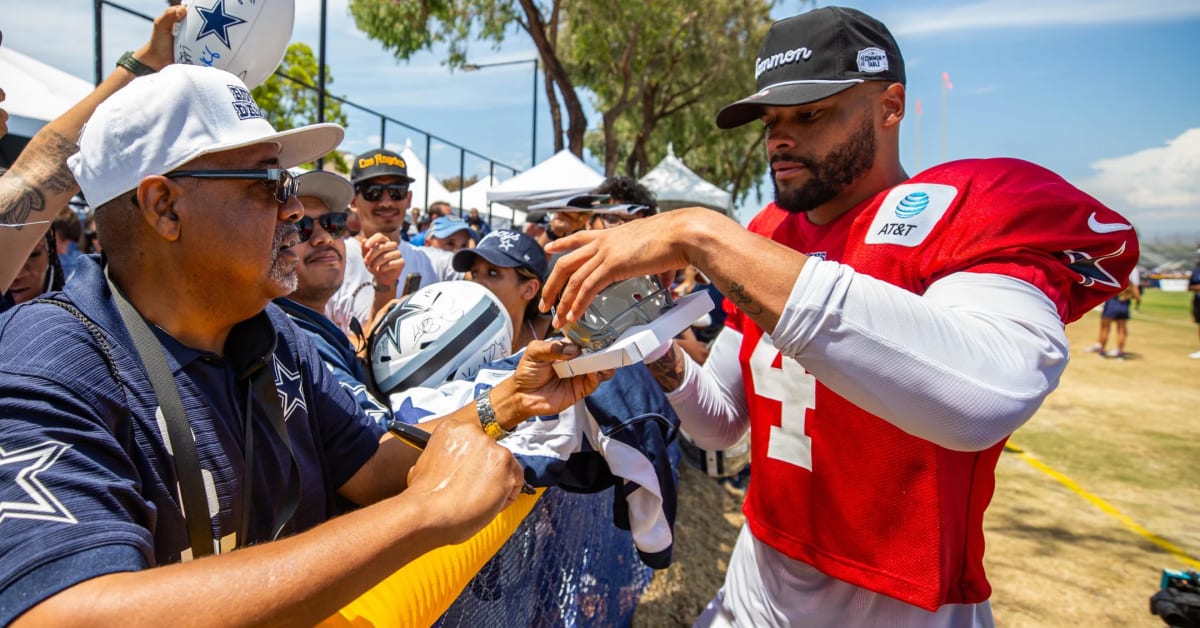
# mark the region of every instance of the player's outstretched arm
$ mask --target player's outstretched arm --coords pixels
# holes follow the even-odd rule
[[[0,250],[22,251],[15,264],[6,264],[0,267],[0,291],[7,290],[28,254],[43,235],[56,214],[79,189],[66,164],[67,158],[78,150],[76,141],[84,124],[99,104],[136,78],[127,70],[119,66],[89,95],[36,133],[7,173],[0,177],[0,224],[15,225],[33,222],[45,223],[22,229],[0,229]],[[155,19],[150,40],[133,54],[137,60],[157,70],[173,62],[173,26],[186,15],[186,6],[171,6]]]
[[[608,285],[635,276],[653,274],[694,265],[709,278],[725,296],[750,316],[763,330],[773,330],[807,257],[783,245],[749,232],[731,219],[711,210],[697,207],[670,211],[646,219],[633,221],[612,229],[580,232],[549,243],[545,250],[550,254],[569,252],[558,260],[543,289],[541,306],[544,312],[559,298],[555,327],[579,318],[596,295]]]

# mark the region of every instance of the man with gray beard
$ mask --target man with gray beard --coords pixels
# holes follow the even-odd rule
[[[406,445],[372,422],[328,370],[314,346],[271,301],[296,290],[302,207],[290,168],[336,149],[344,134],[338,125],[321,124],[276,133],[238,77],[218,69],[177,64],[133,81],[95,109],[67,165],[96,211],[106,258],[83,257],[65,291],[19,305],[0,316],[0,625],[117,625],[132,619],[155,625],[315,625],[407,563],[436,547],[466,541],[515,499],[524,483],[520,465],[495,439],[529,417],[557,413],[595,389],[602,377],[556,378],[551,362],[578,353],[563,343],[533,343],[515,373],[466,407],[425,425],[432,433],[423,452]]]

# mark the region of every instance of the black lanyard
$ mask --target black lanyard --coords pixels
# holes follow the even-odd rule
[[[215,545],[207,499],[194,437],[162,346],[144,319],[118,287],[108,277],[108,283],[119,311],[150,379],[167,429],[166,434],[180,488],[181,510],[187,526],[193,559],[213,554]],[[275,384],[273,369],[267,367],[274,356],[269,352],[259,358],[245,374],[253,378],[254,389],[275,431],[288,449],[291,469],[283,503],[276,517],[272,538],[277,538],[298,508],[300,486],[299,469],[291,444]],[[248,398],[245,413],[244,468],[241,518],[238,527],[238,546],[246,544],[252,496],[253,435],[252,420],[253,412]]]

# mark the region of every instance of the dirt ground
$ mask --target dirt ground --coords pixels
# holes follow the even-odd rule
[[[997,626],[1165,626],[1148,611],[1148,598],[1157,590],[1162,569],[1200,568],[1200,486],[1195,467],[1200,458],[1200,361],[1186,358],[1197,347],[1197,332],[1182,304],[1187,295],[1149,294],[1146,304],[1130,323],[1129,360],[1104,359],[1085,350],[1095,341],[1099,316],[1093,312],[1068,328],[1073,357],[1061,383],[1034,418],[1011,438],[1012,450],[1001,457],[997,469],[997,489],[985,521],[987,539],[986,568],[993,587],[992,603]],[[688,626],[721,585],[728,556],[742,521],[740,497],[684,463],[681,468],[674,565],[656,574],[635,614],[635,627]],[[1189,557],[1193,564],[1163,548],[1164,543]],[[1047,470],[1037,469],[1025,456],[1044,464]],[[1069,489],[1054,473],[1076,486]]]

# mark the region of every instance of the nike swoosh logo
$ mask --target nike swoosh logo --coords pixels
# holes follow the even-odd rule
[[[1103,223],[1097,220],[1096,213],[1094,212],[1088,217],[1088,227],[1096,233],[1103,234],[1129,230],[1133,229],[1132,225],[1121,223]]]

